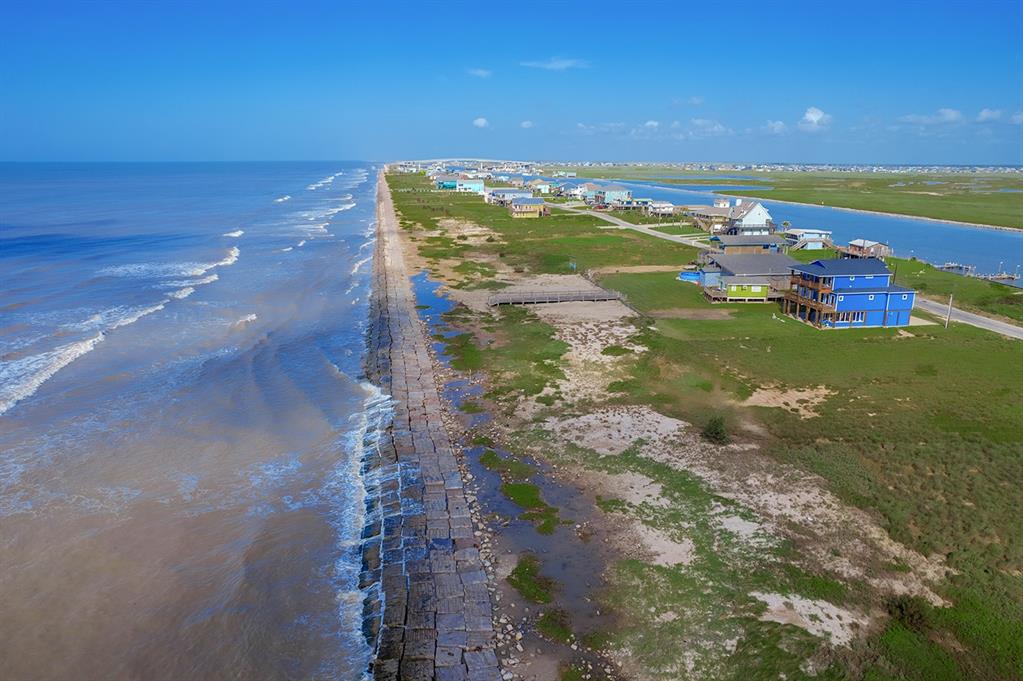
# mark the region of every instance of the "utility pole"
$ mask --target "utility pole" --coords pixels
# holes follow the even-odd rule
[[[952,308],[952,302],[953,296],[950,294],[947,313],[944,327],[947,329],[949,324]]]

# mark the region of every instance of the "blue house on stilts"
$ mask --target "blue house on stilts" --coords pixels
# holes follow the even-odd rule
[[[875,258],[820,260],[792,267],[791,289],[785,292],[783,312],[819,328],[899,327],[908,325],[915,300],[915,290],[892,284],[892,274],[883,262]]]

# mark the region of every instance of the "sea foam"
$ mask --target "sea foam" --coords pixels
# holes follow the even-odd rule
[[[241,237],[244,233],[244,230],[236,230],[229,232],[225,233],[221,236],[235,238]]]

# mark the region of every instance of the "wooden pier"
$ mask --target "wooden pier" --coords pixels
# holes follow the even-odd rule
[[[591,290],[553,291],[538,290],[500,293],[490,296],[487,301],[488,306],[538,304],[543,304],[569,302],[589,302],[619,300],[623,300],[623,295],[615,291],[609,291],[602,289],[589,289]]]

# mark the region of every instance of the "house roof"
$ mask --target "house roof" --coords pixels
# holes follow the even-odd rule
[[[730,275],[749,276],[777,276],[789,274],[794,266],[800,265],[797,261],[787,255],[775,253],[767,253],[763,254],[712,254],[711,259],[721,267],[722,271]]]
[[[844,259],[818,260],[805,264],[797,264],[791,269],[816,276],[848,276],[871,275],[890,275],[890,271],[883,262],[875,258],[852,258]]]
[[[752,285],[769,286],[769,282],[767,278],[754,276],[741,276],[728,275],[720,277],[721,283],[727,286],[730,285]]]
[[[538,198],[517,198],[512,201],[512,206],[535,205],[543,205],[545,200]]]
[[[777,235],[720,235],[712,238],[719,240],[723,246],[741,246],[758,245],[783,244],[787,243],[785,239]]]
[[[855,239],[848,242],[852,246],[859,246],[857,247],[867,248],[879,245],[888,246],[882,242],[875,241],[866,239]]]

